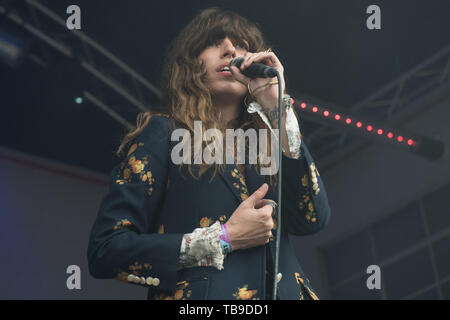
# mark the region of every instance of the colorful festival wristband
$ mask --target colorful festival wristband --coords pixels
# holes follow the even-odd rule
[[[219,240],[220,238],[220,243],[222,247],[224,254],[230,253],[232,249],[231,244],[231,242],[227,228],[225,224],[221,224],[221,230]]]
[[[223,254],[226,255],[230,253],[231,253],[231,245],[223,240],[221,239],[220,238],[220,243],[222,251]]]

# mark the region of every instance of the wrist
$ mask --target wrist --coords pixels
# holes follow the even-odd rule
[[[228,233],[230,241],[231,251],[232,252],[239,249],[237,245],[233,242],[234,236],[234,230],[232,224],[231,226],[229,222],[225,223],[224,226],[226,226]]]
[[[220,245],[222,249],[222,253],[225,255],[226,255],[232,252],[232,247],[230,238],[226,224],[221,224],[220,227],[220,234],[219,239]]]

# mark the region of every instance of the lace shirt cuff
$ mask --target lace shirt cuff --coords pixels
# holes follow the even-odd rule
[[[288,142],[291,155],[291,158],[298,159],[300,156],[301,139],[301,135],[298,121],[294,111],[291,102],[285,104],[286,108],[286,133],[288,138]]]
[[[298,120],[293,109],[291,98],[288,94],[283,97],[283,105],[285,109],[286,113],[286,132],[288,139],[289,151],[292,158],[297,159],[300,157],[301,137],[300,129]],[[267,116],[263,110],[262,106],[258,102],[253,102],[248,105],[247,112],[252,113],[257,112],[260,117],[266,124],[275,136],[278,136],[273,132],[273,128]]]
[[[219,271],[223,269],[224,256],[220,244],[220,222],[217,221],[209,227],[196,229],[191,233],[183,235],[179,258],[179,270],[183,268],[199,267],[216,267]]]

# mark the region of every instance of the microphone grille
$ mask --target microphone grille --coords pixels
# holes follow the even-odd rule
[[[230,66],[234,66],[238,68],[240,67],[242,62],[243,62],[244,58],[242,57],[235,57],[237,58],[233,58],[230,63]]]

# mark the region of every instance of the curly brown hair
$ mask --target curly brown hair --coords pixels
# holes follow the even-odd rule
[[[247,51],[254,52],[264,51],[268,46],[261,32],[255,23],[251,22],[234,12],[216,7],[203,10],[181,30],[166,50],[160,81],[163,94],[162,103],[163,109],[154,112],[148,111],[138,115],[136,128],[125,135],[116,153],[120,157],[128,143],[134,140],[148,124],[153,115],[166,115],[193,134],[194,130],[194,121],[201,121],[203,133],[206,129],[214,128],[219,129],[225,138],[225,126],[220,120],[219,111],[213,105],[210,91],[207,85],[206,70],[203,61],[199,61],[198,57],[205,48],[228,36],[232,42],[247,40],[249,46]],[[245,130],[249,128],[259,129],[269,129],[256,113],[251,114],[245,111],[245,103],[243,98],[239,118],[233,123],[233,127]],[[220,164],[189,164],[194,162],[187,163],[189,173],[197,180],[210,166],[214,166],[213,178],[219,169],[224,170],[226,165]],[[267,130],[267,156],[271,155],[271,132]],[[192,166],[199,166],[198,176],[192,171]],[[275,183],[277,175],[273,175],[269,177],[271,184]],[[269,167],[270,165],[260,163],[258,156],[258,167]],[[203,148],[207,145],[207,141],[203,141]],[[195,150],[192,145],[191,150]]]

